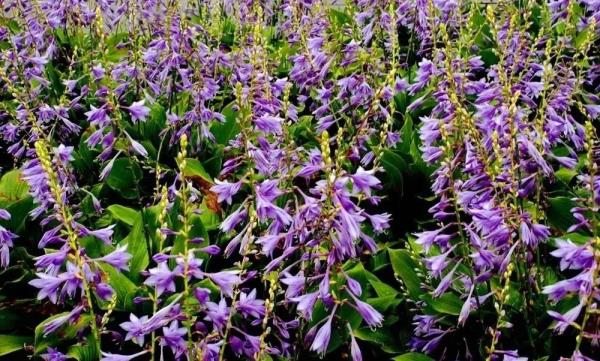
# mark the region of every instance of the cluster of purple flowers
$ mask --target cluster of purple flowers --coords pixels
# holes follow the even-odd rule
[[[414,83],[408,90],[415,95],[429,89],[437,104],[427,116],[422,117],[421,137],[423,159],[436,167],[432,189],[438,201],[430,210],[438,227],[416,234],[416,243],[421,247],[422,261],[433,281],[428,285],[434,298],[450,293],[459,296],[463,304],[455,327],[440,327],[441,318],[423,314],[415,318],[414,348],[430,353],[442,348],[444,338],[464,324],[473,312],[481,313],[487,302],[492,303],[497,316],[496,324],[487,328],[488,359],[515,359],[500,349],[502,330],[513,327],[507,306],[514,291],[526,293],[522,310],[527,318],[539,288],[554,303],[573,293],[579,294],[579,304],[564,314],[549,310],[550,316],[556,320],[554,329],[561,334],[571,324],[581,330],[572,359],[586,359],[579,350],[582,339],[596,340],[597,331],[584,331],[589,314],[579,317],[585,307],[593,307],[598,278],[593,274],[597,233],[593,220],[599,206],[593,202],[572,209],[577,223],[564,232],[571,232],[583,228],[588,241],[580,245],[554,237],[558,249],[550,253],[561,260],[560,270],[570,269],[583,270],[579,275],[544,287],[546,280],[539,260],[546,258],[540,245],[549,241],[552,234],[560,236],[546,217],[547,186],[557,181],[559,171],[579,170],[578,158],[583,152],[588,174],[579,178],[590,198],[597,199],[598,185],[594,151],[597,137],[592,125],[597,117],[597,85],[598,67],[579,62],[587,57],[597,32],[594,19],[597,15],[597,5],[581,2],[583,15],[575,28],[575,2],[552,2],[542,10],[552,13],[535,33],[529,31],[531,10],[505,4],[487,7],[485,14],[457,11],[445,13],[446,7],[433,7],[439,19],[431,33],[439,41],[419,64]],[[489,67],[466,38],[474,28],[473,19],[477,16],[485,16],[489,27],[487,35],[497,61]],[[556,44],[548,34],[564,18],[568,28]],[[566,38],[581,33],[578,43]],[[581,111],[581,117],[574,116],[574,109]],[[579,325],[574,321],[584,318]]]

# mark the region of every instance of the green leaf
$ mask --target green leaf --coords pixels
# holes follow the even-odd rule
[[[12,170],[3,175],[0,181],[0,207],[5,207],[9,204],[16,202],[23,199],[28,196],[28,192],[29,188],[27,183],[21,180],[21,174],[20,170]]]
[[[18,322],[20,318],[17,314],[9,310],[0,310],[0,331],[8,331],[14,329]]]
[[[387,311],[388,309],[396,307],[403,301],[395,296],[383,296],[375,298],[368,298],[367,303],[382,313]]]
[[[563,167],[559,169],[559,170],[555,172],[556,177],[562,181],[566,184],[569,184],[571,181],[578,173],[577,171]]]
[[[209,231],[216,230],[220,226],[221,222],[219,214],[210,209],[207,205],[207,198],[205,197],[202,202],[200,206],[201,213],[200,214],[200,218],[206,230]]]
[[[8,228],[17,233],[23,230],[30,211],[35,207],[33,200],[30,196],[26,197],[8,205],[5,209],[11,214],[11,218],[7,221],[0,222]]]
[[[143,232],[143,223],[141,215],[139,218],[135,220],[134,224],[130,233],[122,240],[118,243],[121,245],[127,244],[127,249],[132,257],[129,266],[129,279],[136,282],[140,279],[140,272],[148,266],[149,262],[148,247],[147,240]]]
[[[396,275],[402,279],[409,293],[413,298],[418,299],[422,292],[420,288],[420,280],[415,270],[419,268],[417,263],[412,259],[407,250],[389,249],[388,251],[393,269]]]
[[[546,214],[548,219],[549,223],[556,228],[562,231],[566,231],[575,221],[574,217],[572,215],[570,210],[575,207],[575,203],[569,198],[560,196],[548,199],[549,206]]]
[[[139,197],[138,183],[142,177],[142,172],[138,164],[130,159],[126,158],[120,158],[115,160],[111,171],[106,181],[108,186],[119,193],[123,198],[130,199],[134,199]]]
[[[190,218],[191,230],[189,234],[189,237],[186,241],[182,236],[177,236],[172,249],[171,254],[175,255],[184,253],[184,242],[197,237],[200,237],[204,239],[204,242],[200,243],[188,243],[188,248],[199,248],[207,245],[209,238],[208,232],[204,226],[202,221],[199,215],[192,215]],[[204,256],[199,254],[199,258]]]
[[[384,327],[373,330],[369,328],[361,328],[353,330],[355,337],[361,340],[370,342],[378,344],[382,349],[384,351],[390,353],[396,353],[402,351],[402,345],[397,341],[393,335],[391,330]]]
[[[68,356],[73,358],[79,361],[94,361],[100,359],[96,346],[91,342],[89,337],[88,342],[83,345],[77,344],[70,347],[67,353]]]
[[[436,311],[442,313],[458,316],[459,315],[463,304],[463,301],[456,295],[452,293],[446,293],[438,298],[434,298],[428,294],[422,294],[420,298],[423,300]]]
[[[32,342],[32,338],[30,336],[10,335],[0,335],[0,356],[3,356],[19,350],[23,349],[25,344],[29,344]]]
[[[426,355],[421,353],[414,352],[410,352],[393,358],[393,361],[433,361],[435,360]]]
[[[406,161],[398,154],[394,152],[389,150],[385,150],[381,158],[381,162],[386,172],[389,182],[392,186],[400,188],[402,192],[404,184],[404,174],[408,169],[408,165]]]
[[[185,177],[198,178],[210,184],[214,183],[212,178],[204,168],[202,164],[199,160],[191,158],[186,158],[186,166],[183,170],[183,174]]]
[[[50,322],[60,317],[68,314],[70,312],[65,312],[51,316],[36,326],[34,336],[35,353],[37,354],[45,350],[49,346],[54,346],[65,340],[74,339],[80,329],[89,325],[90,319],[90,314],[82,314],[75,323],[67,323],[60,329],[60,338],[57,333],[52,333],[47,336],[44,336],[44,327]]]
[[[398,295],[398,291],[393,287],[381,281],[378,277],[371,273],[365,270],[367,279],[379,297],[394,296]]]
[[[101,266],[104,272],[108,273],[109,279],[109,284],[115,292],[117,297],[116,309],[124,311],[132,311],[134,307],[133,300],[137,287],[131,280],[111,266],[103,263]]]
[[[160,132],[164,129],[167,119],[166,113],[166,109],[160,104],[157,102],[152,105],[148,119],[144,122],[140,123],[142,127],[141,135],[142,135],[141,139],[150,140],[154,139],[159,141]],[[143,142],[144,147],[148,150],[148,146],[150,145],[153,147],[152,143]]]
[[[409,153],[412,142],[414,131],[413,126],[413,122],[412,117],[407,113],[404,119],[404,123],[400,131],[402,140],[398,147],[403,153]]]
[[[225,122],[221,123],[217,123],[213,124],[211,128],[211,132],[214,136],[217,143],[221,145],[227,145],[230,140],[239,132],[239,126],[236,121],[237,112],[233,110],[233,102],[224,108],[221,112],[225,118]]]
[[[114,218],[127,224],[133,226],[136,221],[142,217],[139,212],[131,208],[116,204],[113,204],[106,208],[111,214]]]

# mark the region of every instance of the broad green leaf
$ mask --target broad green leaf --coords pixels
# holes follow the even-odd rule
[[[203,181],[209,184],[213,184],[214,183],[212,178],[204,168],[202,164],[199,160],[191,158],[186,158],[186,166],[183,170],[183,176],[191,178],[199,178]]]
[[[67,323],[63,325],[60,331],[60,336],[55,332],[44,337],[44,327],[50,322],[55,319],[68,314],[68,312],[64,312],[52,316],[43,321],[35,327],[34,336],[35,353],[37,354],[45,350],[50,346],[54,346],[65,340],[70,340],[74,338],[79,330],[89,325],[90,319],[90,314],[82,314],[75,323]]]
[[[447,292],[438,298],[434,298],[427,294],[422,294],[420,298],[423,300],[436,311],[442,313],[453,315],[459,315],[464,302],[456,295],[452,293]]]
[[[95,361],[99,359],[98,351],[96,346],[90,342],[90,337],[88,337],[87,343],[83,345],[79,344],[74,345],[70,347],[67,353],[68,356],[73,358],[78,361]]]
[[[17,323],[20,318],[16,313],[9,310],[0,310],[0,331],[8,331],[14,329],[17,324]]]
[[[227,145],[230,140],[234,138],[239,131],[239,126],[236,121],[237,112],[232,109],[233,104],[228,104],[221,112],[225,118],[225,122],[221,123],[217,123],[213,124],[211,128],[211,132],[214,136],[217,143],[221,145]]]
[[[27,183],[21,180],[21,170],[11,170],[3,175],[0,179],[0,207],[4,207],[10,204],[18,201],[28,196],[28,192],[29,188]]]
[[[344,266],[344,268],[349,276],[354,279],[360,283],[362,288],[365,289],[368,284],[367,276],[367,272],[364,267],[362,263],[356,263],[353,267],[351,262],[347,262]]]
[[[375,298],[369,298],[366,302],[379,311],[383,313],[387,311],[388,309],[396,307],[400,304],[402,300],[392,295],[382,296]]]
[[[218,229],[221,223],[220,217],[217,213],[210,209],[207,205],[207,198],[204,198],[200,206],[201,213],[200,214],[200,218],[206,230],[209,231]]]
[[[203,238],[205,242],[199,243],[188,243],[188,250],[189,249],[202,247],[207,245],[209,238],[208,232],[204,226],[201,219],[199,215],[192,215],[190,221],[191,225],[191,229],[188,240],[199,237]],[[178,254],[182,254],[184,251],[184,238],[181,236],[177,236],[172,249],[171,254],[175,255]],[[204,257],[204,254],[198,254],[198,257]]]
[[[5,209],[11,214],[11,218],[7,221],[0,222],[10,229],[14,232],[18,233],[24,230],[25,222],[27,221],[30,211],[34,209],[35,206],[33,200],[30,196],[26,196],[26,197],[10,204]]]
[[[386,172],[389,182],[392,186],[400,188],[402,190],[404,186],[404,173],[408,171],[408,166],[407,162],[403,159],[401,155],[389,150],[385,150],[381,158],[381,162]]]
[[[371,273],[365,270],[367,279],[379,297],[394,296],[398,295],[398,291],[393,287],[381,281],[378,277]]]
[[[569,198],[560,196],[548,199],[549,206],[546,214],[549,222],[552,226],[560,230],[565,231],[573,224],[574,224],[575,220],[571,213],[571,209],[575,207],[575,203]]]
[[[138,164],[132,160],[127,158],[120,158],[115,160],[113,167],[107,178],[106,182],[108,186],[119,193],[123,198],[130,199],[136,199],[139,195],[138,184],[142,176],[142,172]]]
[[[124,239],[118,243],[122,245],[126,244],[128,252],[131,254],[132,258],[130,259],[129,270],[129,278],[136,283],[140,278],[140,272],[146,268],[149,264],[148,245],[146,237],[143,231],[143,223],[141,215],[139,218],[135,220],[134,224],[131,231]]]
[[[12,335],[0,335],[0,356],[3,356],[19,350],[22,350],[26,344],[30,344],[32,341],[32,337],[28,336]]]
[[[116,305],[117,309],[125,311],[132,311],[134,306],[133,301],[134,296],[138,287],[131,280],[111,266],[106,264],[102,264],[103,271],[107,273],[109,278],[109,284],[113,289],[117,296],[117,303]]]
[[[127,224],[133,226],[136,221],[142,217],[139,212],[131,208],[116,204],[112,204],[106,208],[111,214],[114,218]]]
[[[150,141],[154,140],[160,143],[160,132],[164,129],[166,122],[167,118],[166,113],[166,109],[160,104],[157,102],[152,105],[148,119],[140,124],[142,128],[141,135],[140,139],[147,140],[142,142],[145,148],[151,153],[150,148],[154,148],[154,144]]]
[[[411,353],[406,353],[402,355],[393,358],[393,361],[433,361],[435,360],[425,354],[414,352],[409,352]]]
[[[412,259],[408,251],[399,249],[388,249],[389,254],[392,267],[396,275],[401,278],[411,296],[416,299],[422,294],[420,287],[420,280],[415,270],[418,268],[418,264]]]
[[[384,351],[390,353],[395,353],[399,352],[403,349],[403,345],[399,342],[395,338],[391,330],[387,328],[383,327],[374,330],[369,328],[361,328],[353,330],[355,337],[361,340],[370,342],[378,344],[382,349]]]
[[[557,171],[555,173],[556,177],[562,181],[566,184],[569,184],[574,177],[577,176],[578,173],[574,170],[562,167]]]

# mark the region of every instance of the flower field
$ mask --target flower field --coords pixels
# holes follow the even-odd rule
[[[278,361],[282,360],[505,361],[600,360],[600,0],[238,0],[2,0],[0,14],[0,360],[92,361],[237,360]]]

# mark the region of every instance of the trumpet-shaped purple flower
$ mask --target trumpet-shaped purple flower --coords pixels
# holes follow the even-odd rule
[[[112,252],[102,257],[97,259],[97,260],[108,264],[114,267],[119,270],[129,270],[128,263],[132,256],[127,252],[127,245],[121,245],[116,249]]]
[[[241,187],[242,183],[241,181],[233,183],[230,183],[226,181],[222,181],[215,179],[216,186],[211,187],[211,191],[218,195],[218,201],[221,202],[225,201],[229,204],[231,204],[233,196],[238,193]]]
[[[120,327],[127,332],[125,336],[125,340],[132,340],[139,345],[144,345],[144,337],[147,332],[146,329],[148,318],[147,316],[143,316],[138,319],[134,314],[130,314],[130,321],[127,321],[120,324]]]
[[[160,346],[168,346],[172,351],[174,355],[175,359],[179,359],[186,351],[186,343],[183,337],[187,333],[187,329],[179,327],[178,321],[172,321],[168,327],[162,327],[163,335],[160,340]]]
[[[175,292],[175,278],[181,274],[175,271],[177,270],[171,271],[168,266],[166,262],[162,262],[158,264],[158,267],[150,269],[149,272],[150,275],[143,284],[153,286],[156,288],[158,296],[166,291]]]
[[[144,100],[140,100],[131,104],[129,107],[125,107],[129,112],[131,116],[132,121],[135,123],[138,121],[145,121],[147,117],[150,113],[150,109],[144,105],[145,101]]]
[[[221,293],[229,297],[233,297],[233,287],[240,283],[241,281],[237,271],[223,271],[215,273],[207,273],[206,276],[218,286],[221,291]]]
[[[104,352],[102,352],[102,357],[99,361],[130,361],[138,357],[147,353],[149,351],[145,350],[131,355],[123,355]]]

